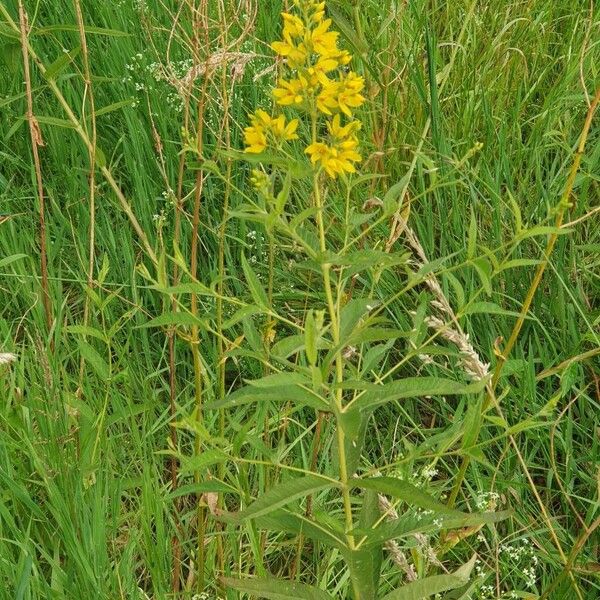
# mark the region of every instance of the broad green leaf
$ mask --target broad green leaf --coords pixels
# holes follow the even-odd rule
[[[244,274],[254,301],[257,305],[266,308],[269,304],[267,295],[258,277],[247,260],[244,254],[242,254],[241,258]]]
[[[189,313],[179,312],[168,312],[155,318],[144,324],[137,326],[137,328],[147,328],[169,326],[203,326],[203,321],[197,317]]]
[[[488,295],[492,295],[492,290],[491,279],[492,269],[490,264],[488,260],[484,257],[479,257],[471,262],[479,276],[483,287],[485,291]]]
[[[309,310],[306,316],[304,337],[305,341],[305,348],[306,356],[311,366],[315,366],[317,361],[317,340],[318,334],[313,310]]]
[[[369,490],[373,490],[379,493],[397,498],[412,506],[416,506],[423,509],[441,513],[460,515],[465,514],[458,511],[453,511],[419,488],[401,479],[390,477],[374,477],[370,478],[360,478],[352,479],[350,483],[354,487]]]
[[[435,511],[431,514],[406,514],[396,519],[383,523],[375,529],[370,531],[360,530],[355,531],[356,537],[363,534],[368,538],[365,542],[366,547],[378,546],[386,541],[405,537],[420,533],[433,533],[443,529],[449,530],[467,527],[475,527],[504,520],[510,516],[511,511],[498,512],[476,513],[471,514],[445,509],[449,512]]]
[[[259,388],[269,388],[287,386],[293,386],[302,385],[311,386],[311,381],[300,373],[285,373],[280,373],[272,374],[256,380],[248,380],[246,383],[251,386]]]
[[[272,402],[279,403],[290,402],[297,406],[310,406],[318,410],[325,411],[329,411],[329,404],[320,396],[311,389],[305,388],[299,385],[276,386],[266,387],[246,386],[235,391],[222,400],[207,404],[207,408],[213,409],[222,408],[229,408],[254,403]],[[308,385],[312,386],[312,381]]]
[[[572,229],[565,229],[560,227],[550,226],[543,226],[535,226],[529,229],[523,230],[520,234],[516,236],[515,240],[519,242],[531,237],[542,236],[554,234],[559,235],[564,235],[572,232]]]
[[[385,215],[391,215],[396,212],[403,200],[402,194],[407,187],[410,180],[410,173],[406,173],[400,181],[390,187],[384,196],[383,201]]]
[[[93,337],[102,341],[105,343],[108,343],[107,336],[101,331],[96,328],[90,326],[78,325],[71,325],[66,327],[66,331],[73,334]]]
[[[416,397],[472,394],[480,392],[485,386],[485,380],[471,384],[467,384],[448,379],[436,377],[410,377],[382,385],[373,385],[369,390],[359,397],[350,405],[349,410],[370,410],[382,405],[396,400]]]
[[[379,305],[379,302],[368,298],[359,298],[351,300],[342,308],[340,318],[340,339],[345,340],[367,314],[374,308]]]
[[[467,306],[462,310],[462,314],[494,314],[518,317],[520,313],[504,309],[494,302],[480,301],[482,302],[475,302]]]
[[[227,513],[226,519],[234,521],[242,521],[247,519],[256,518],[270,513],[298,499],[330,487],[339,487],[338,483],[332,480],[313,474],[301,476],[279,484],[265,492],[256,500],[243,510],[237,513]]]
[[[524,267],[528,267],[537,266],[541,261],[537,259],[514,259],[506,262],[501,265],[499,271],[502,271],[514,268]]]
[[[475,554],[471,560],[452,573],[448,574],[431,576],[411,582],[392,592],[384,596],[381,600],[422,600],[443,592],[461,587],[468,583],[473,568],[477,557]]]
[[[254,306],[250,305],[239,309],[233,314],[230,318],[223,322],[222,327],[224,329],[228,329],[235,325],[247,317],[255,315],[264,313],[264,309]]]
[[[186,458],[182,461],[179,470],[182,473],[187,473],[197,471],[202,471],[211,466],[226,462],[231,459],[227,454],[219,450],[210,449],[202,452],[199,455]]]
[[[258,598],[264,598],[270,600],[334,600],[333,596],[313,586],[290,581],[272,578],[238,579],[224,577],[221,580],[227,589],[234,589],[248,593],[252,596]]]
[[[77,342],[81,355],[86,362],[91,365],[94,370],[103,381],[109,380],[110,370],[108,364],[96,350],[89,344],[81,338],[77,338]]]
[[[81,47],[77,45],[72,51],[65,52],[46,68],[43,76],[47,79],[55,79],[62,69],[64,68],[74,60],[81,51]]]
[[[256,523],[259,528],[272,531],[279,531],[298,535],[302,535],[310,539],[318,541],[329,547],[336,548],[343,551],[347,550],[343,535],[335,531],[326,524],[319,522],[317,518],[310,519],[302,514],[293,513],[284,509],[280,509],[257,518]],[[339,531],[343,530],[344,524],[339,521]]]
[[[347,560],[354,589],[360,590],[360,598],[377,598],[378,592],[380,573],[383,555],[383,544],[372,546],[363,545],[357,550],[348,550],[345,554]],[[381,516],[379,506],[378,495],[375,491],[367,490],[364,495],[359,521],[359,528],[366,530],[374,526]]]

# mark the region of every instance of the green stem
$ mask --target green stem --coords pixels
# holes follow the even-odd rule
[[[339,421],[336,428],[338,448],[339,474],[342,490],[346,529],[346,538],[350,549],[354,549],[355,545],[354,536],[349,533],[353,528],[353,519],[350,492],[348,485],[347,463],[345,449],[345,434]],[[340,328],[337,309],[333,297],[329,264],[321,262],[321,269],[331,326],[334,345],[338,348],[340,340]],[[322,261],[327,250],[323,215],[323,204],[318,179],[318,171],[313,174],[313,189],[315,206],[317,210],[316,215]],[[335,391],[334,400],[336,414],[340,415],[343,410],[343,391],[341,385],[343,381],[343,357],[340,349],[335,356],[337,387]],[[314,143],[316,139],[317,116],[313,111],[312,118],[312,138]]]

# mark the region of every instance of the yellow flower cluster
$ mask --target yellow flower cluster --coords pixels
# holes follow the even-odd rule
[[[313,0],[294,0],[297,14],[283,13],[283,39],[270,44],[274,51],[285,60],[285,76],[280,79],[273,92],[276,103],[281,106],[299,109],[310,115],[312,122],[312,141],[305,150],[314,165],[322,168],[333,179],[339,174],[355,172],[354,163],[361,161],[356,133],[360,128],[360,122],[353,118],[352,110],[362,105],[365,100],[361,93],[364,87],[364,79],[346,67],[353,57],[346,51],[338,48],[339,33],[331,30],[332,20],[325,18],[325,2]],[[268,130],[277,141],[295,139],[298,120],[294,119],[286,127],[283,117],[272,118],[263,111],[257,111],[252,118],[251,126],[245,129],[246,152],[263,152],[268,145]],[[324,128],[318,126],[318,121],[322,118],[327,120],[327,138],[317,139],[318,132]],[[342,125],[342,116],[348,122]]]
[[[277,145],[282,141],[292,140],[298,138],[296,132],[298,125],[298,119],[293,119],[287,124],[283,115],[274,118],[269,115],[263,110],[259,109],[251,117],[251,126],[245,128],[244,133],[244,138],[246,146],[246,151],[252,153],[259,153],[264,151],[268,144],[268,137],[270,134]]]

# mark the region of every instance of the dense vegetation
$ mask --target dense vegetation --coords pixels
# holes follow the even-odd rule
[[[447,598],[595,599],[599,597],[600,236],[598,103],[600,14],[594,2],[545,0],[329,0],[325,10],[313,0],[25,0],[0,0],[0,598]],[[286,85],[319,58],[330,61],[289,97]],[[330,17],[337,36],[312,35]]]

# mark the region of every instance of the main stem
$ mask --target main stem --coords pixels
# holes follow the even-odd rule
[[[343,498],[346,529],[346,538],[350,549],[354,549],[355,545],[354,537],[350,532],[353,528],[353,519],[350,492],[348,485],[348,475],[345,448],[345,435],[339,419],[336,428],[338,448],[339,472]],[[329,264],[322,262],[321,269],[330,319],[334,345],[338,348],[340,341],[340,328],[337,310],[333,297]],[[320,249],[323,259],[327,248],[323,216],[323,207],[317,172],[313,176],[313,189],[315,206],[317,210],[316,217],[319,234]],[[339,348],[335,357],[336,373],[336,388],[334,398],[335,408],[338,416],[343,412],[343,390],[341,385],[343,381],[343,357]],[[312,118],[312,132],[313,144],[316,140],[317,117],[314,112]]]

